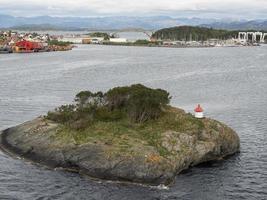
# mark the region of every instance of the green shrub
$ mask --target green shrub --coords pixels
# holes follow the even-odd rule
[[[63,46],[69,46],[69,45],[74,43],[70,42],[67,42],[55,40],[52,40],[48,41],[49,46],[50,45]]]
[[[150,44],[150,41],[146,40],[139,40],[135,41],[135,44],[138,45],[146,45]]]
[[[134,45],[141,46],[152,46],[159,45],[162,43],[158,41],[141,40],[138,40],[134,42]]]
[[[140,123],[144,122],[151,119],[156,119],[160,115],[162,111],[162,107],[168,104],[170,100],[169,93],[164,90],[158,89],[154,89],[148,88],[140,84],[136,84],[129,87],[117,87],[108,91],[106,95],[107,99],[107,105],[111,110],[116,109],[125,109],[125,110],[132,121]]]
[[[63,105],[58,108],[56,108],[54,112],[48,112],[47,118],[56,122],[63,123],[67,122],[73,119],[75,107],[74,105]]]
[[[132,88],[131,94],[129,99],[127,103],[127,112],[130,118],[135,122],[141,123],[147,121],[147,120],[156,119],[159,117],[162,112],[162,106],[164,106],[168,104],[170,99],[169,95],[166,91],[157,89],[158,90],[148,88],[141,85],[133,85]]]
[[[104,94],[101,92],[93,93],[89,91],[82,91],[78,93],[75,98],[75,102],[77,102],[78,107],[83,108],[93,106],[99,107],[103,105],[104,103]]]
[[[125,117],[125,115],[123,111],[118,109],[114,110],[111,111],[111,110],[106,107],[102,107],[97,109],[95,119],[101,121],[116,121],[121,119]]]
[[[102,37],[105,39],[103,40],[108,40],[113,37],[115,36],[111,36],[107,33],[101,32],[95,32],[93,33],[92,33],[87,34],[91,37]]]
[[[149,120],[156,119],[161,115],[163,107],[169,104],[170,98],[169,94],[167,91],[159,89],[152,89],[139,84],[130,86],[113,88],[106,93],[101,92],[93,93],[89,91],[82,91],[77,94],[74,99],[76,104],[68,105],[64,105],[58,108],[53,112],[48,112],[47,118],[56,122],[65,124],[74,129],[78,130],[86,128],[96,121],[116,121],[128,118],[133,122],[138,123],[142,123]]]
[[[105,95],[106,101],[107,101],[107,105],[109,108],[109,109],[113,110],[117,109],[121,109],[125,107],[127,102],[129,98],[130,92],[130,87],[116,87],[108,91]]]

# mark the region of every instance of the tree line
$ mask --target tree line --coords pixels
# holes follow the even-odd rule
[[[238,31],[219,30],[210,28],[200,27],[185,26],[181,26],[179,27],[174,27],[162,29],[155,32],[152,36],[152,38],[159,40],[167,40],[178,41],[176,40],[185,41],[205,41],[211,39],[219,39],[224,40],[238,37]]]

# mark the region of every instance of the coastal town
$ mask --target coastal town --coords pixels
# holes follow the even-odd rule
[[[71,34],[68,33],[64,34],[52,34],[31,32],[7,31],[0,31],[0,54],[15,53],[28,53],[39,52],[62,51],[72,50],[75,44],[88,44],[109,45],[132,46],[166,47],[180,48],[195,47],[193,48],[202,47],[229,47],[252,46],[258,46],[267,42],[267,33],[257,31],[253,32],[244,32],[216,30],[217,32],[211,29],[196,27],[172,27],[174,28],[164,29],[154,32],[148,33],[144,31],[142,33],[146,34],[146,39],[142,38],[136,40],[121,37],[117,34],[106,32],[79,33]],[[212,35],[208,37],[207,35]]]
[[[0,53],[28,53],[39,52],[60,51],[65,51],[70,50],[74,47],[73,46],[70,42],[61,42],[57,40],[57,37],[48,34],[28,33],[20,33],[16,31],[0,31]]]

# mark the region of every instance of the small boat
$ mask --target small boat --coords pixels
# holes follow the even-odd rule
[[[1,48],[0,49],[0,54],[8,54],[13,52],[11,48],[7,47],[3,47]]]

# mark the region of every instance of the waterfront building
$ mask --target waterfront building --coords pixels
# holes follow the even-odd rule
[[[117,43],[126,43],[129,41],[125,38],[110,38],[110,40],[109,38],[110,42]]]
[[[20,52],[31,52],[40,50],[44,47],[43,46],[41,43],[35,42],[24,40],[17,42],[13,48],[14,51],[19,53]]]

